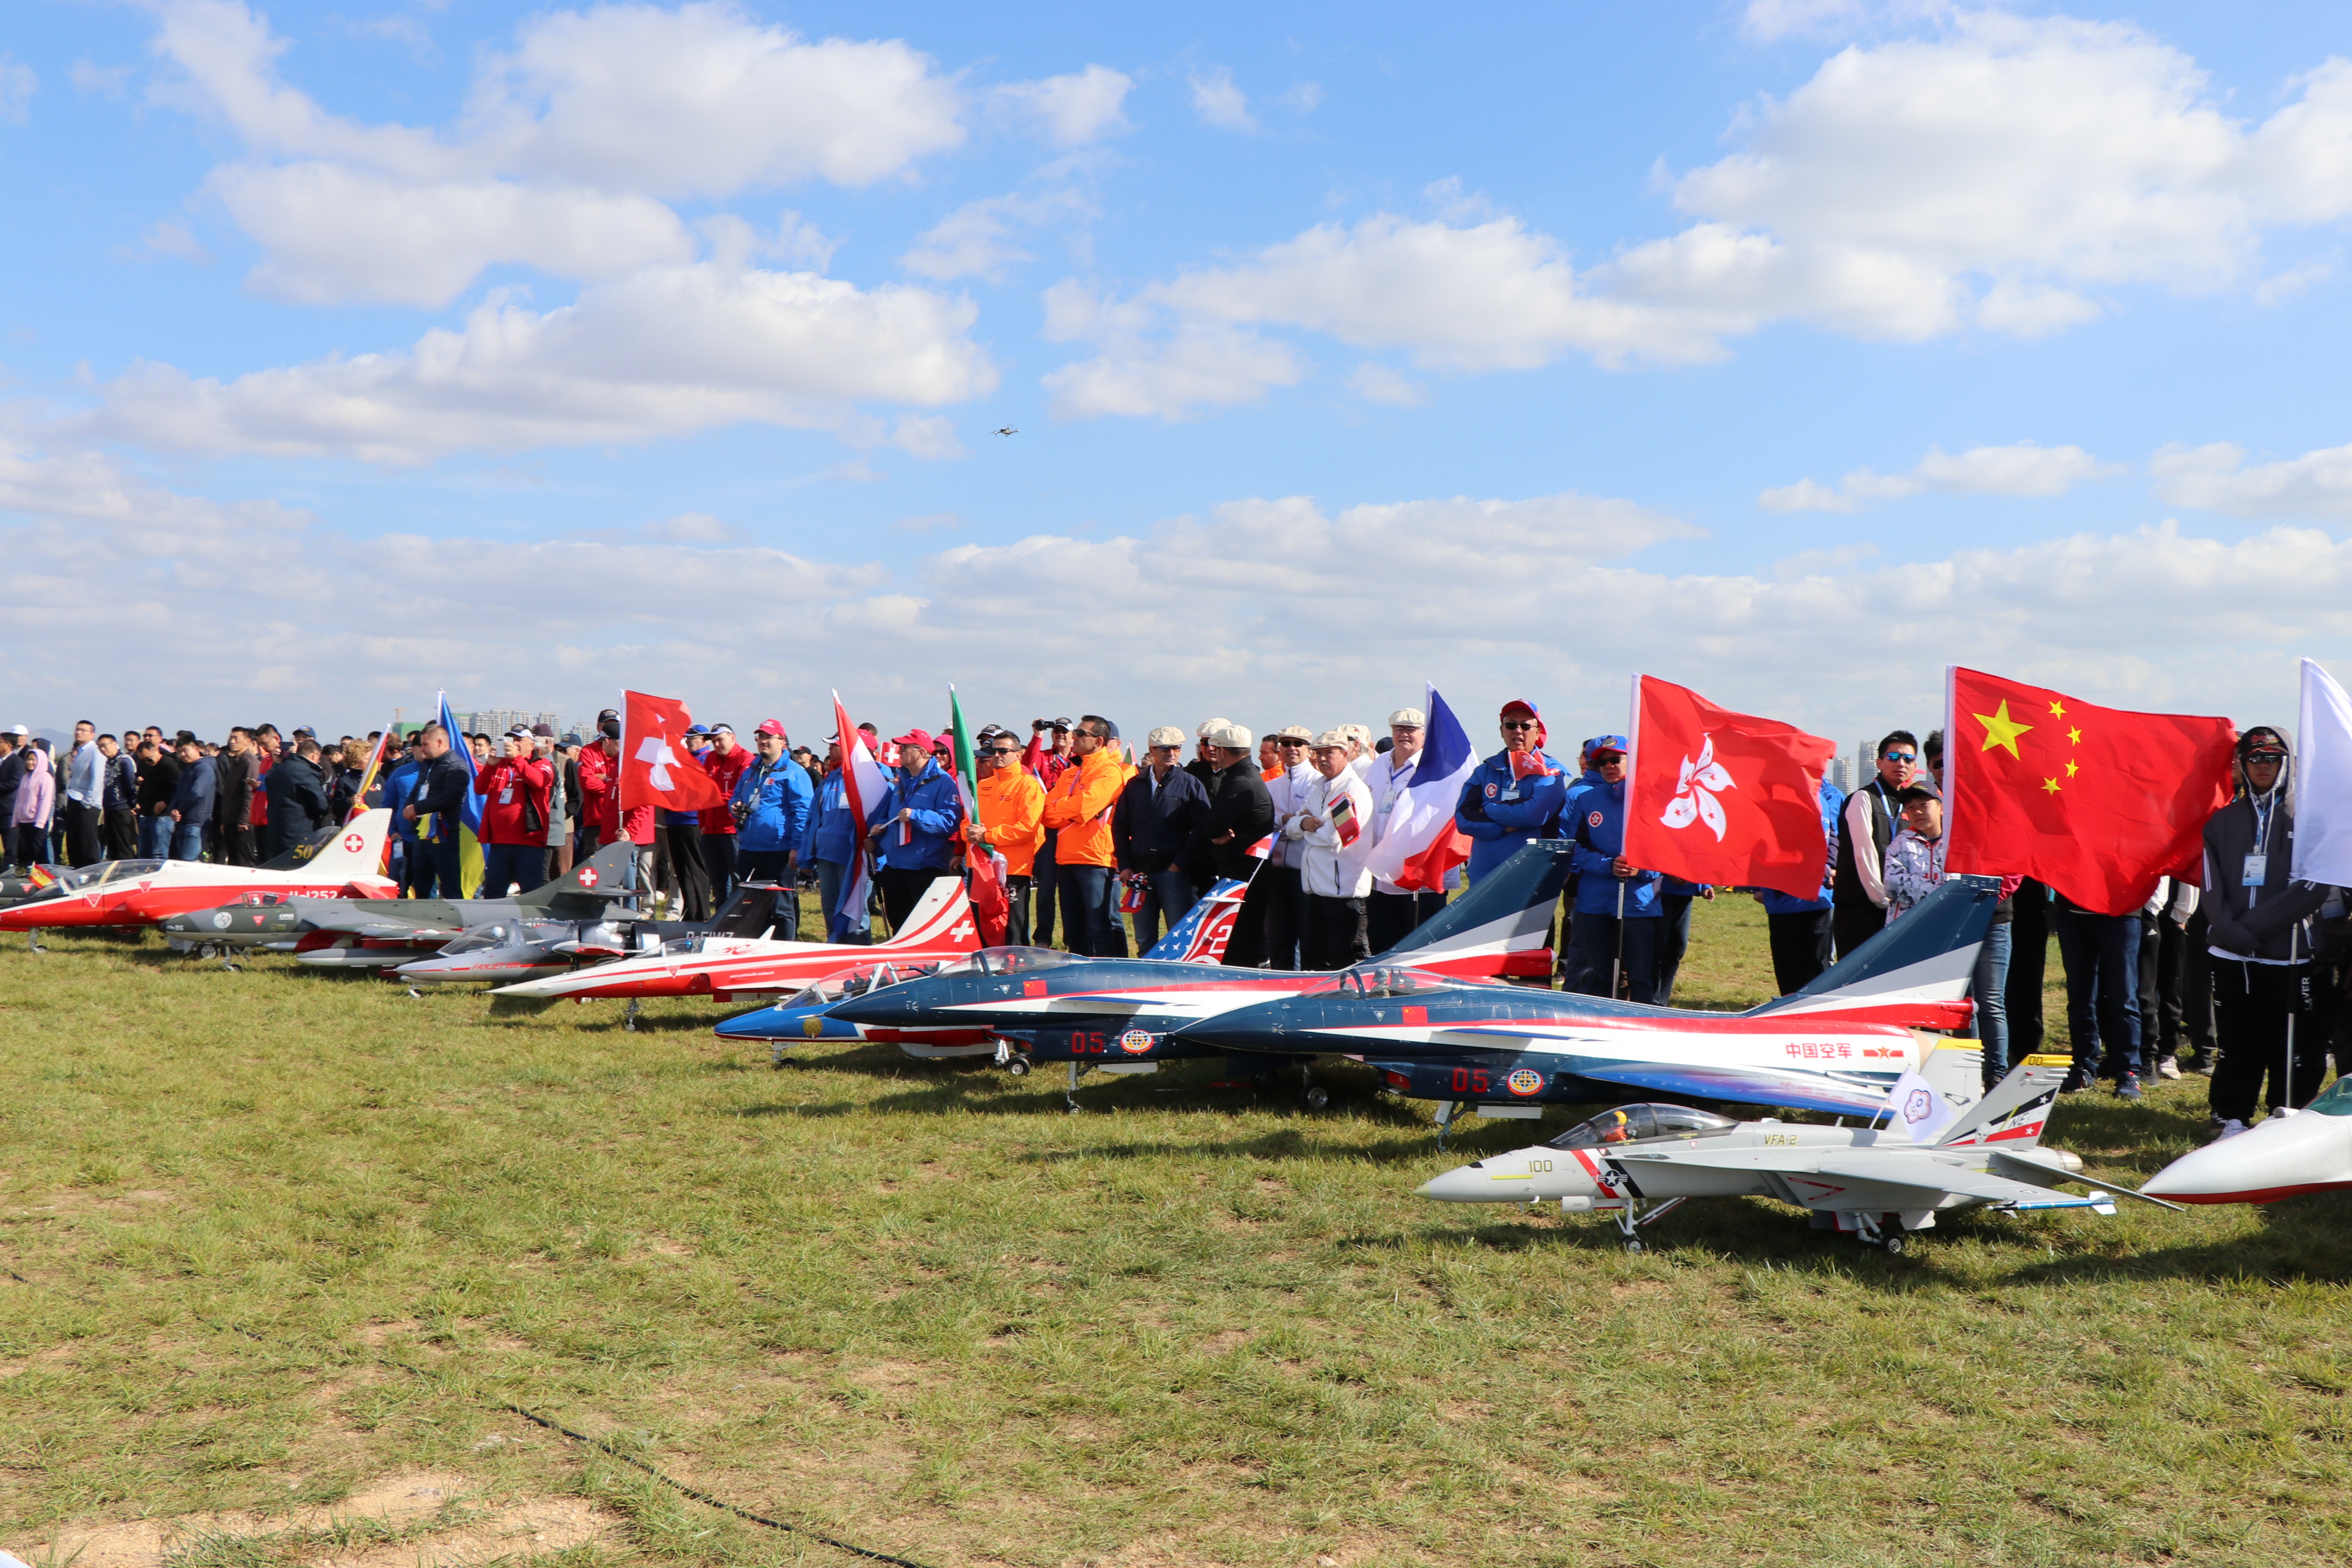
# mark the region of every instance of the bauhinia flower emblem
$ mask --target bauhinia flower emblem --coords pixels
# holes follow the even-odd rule
[[[1703,822],[1721,842],[1727,827],[1727,816],[1716,794],[1737,787],[1730,774],[1714,757],[1711,735],[1703,734],[1703,746],[1696,761],[1686,756],[1682,760],[1675,792],[1661,819],[1669,828],[1680,829],[1696,821]]]

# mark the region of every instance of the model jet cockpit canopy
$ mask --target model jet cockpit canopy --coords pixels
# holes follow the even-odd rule
[[[1057,950],[1025,947],[983,949],[940,967],[936,972],[939,976],[1024,974],[1064,966],[1078,961],[1075,955]]]
[[[808,984],[781,1005],[784,1007],[810,1007],[822,1006],[912,979],[925,977],[940,972],[940,966],[929,961],[874,961],[841,970]]]
[[[1684,1106],[1660,1103],[1637,1103],[1621,1106],[1583,1121],[1547,1142],[1545,1147],[1562,1150],[1607,1146],[1659,1138],[1706,1136],[1735,1131],[1738,1124],[1728,1118]]]
[[[1370,964],[1354,967],[1318,980],[1301,989],[1300,997],[1339,997],[1353,998],[1414,997],[1458,988],[1459,983],[1446,977],[1401,965]]]

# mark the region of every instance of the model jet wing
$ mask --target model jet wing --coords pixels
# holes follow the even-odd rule
[[[2048,1188],[1996,1176],[1956,1162],[1939,1159],[1923,1151],[1916,1153],[1892,1153],[1856,1158],[1850,1154],[1812,1164],[1793,1163],[1785,1173],[1796,1176],[1825,1176],[1841,1180],[1913,1189],[1926,1194],[1963,1195],[2021,1209],[2091,1206],[2095,1202],[2054,1193]]]
[[[1883,1110],[1886,1101],[1885,1085],[1858,1082],[1848,1085],[1825,1076],[1775,1073],[1764,1068],[1722,1068],[1681,1064],[1584,1058],[1572,1070],[1579,1076],[1672,1096],[1746,1103],[1764,1103],[1834,1114],[1872,1114]],[[1769,1100],[1759,1098],[1758,1090],[1769,1083],[1772,1091]]]

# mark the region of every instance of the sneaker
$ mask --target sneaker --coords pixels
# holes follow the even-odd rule
[[[2206,1079],[2211,1079],[2214,1075],[2216,1064],[2214,1058],[2209,1055],[2200,1059],[2193,1069],[2196,1074]]]
[[[2219,1131],[2213,1141],[2217,1142],[2234,1137],[2248,1131],[2248,1125],[2244,1121],[2233,1119],[2222,1121]]]
[[[2115,1092],[2118,1099],[2137,1102],[2144,1098],[2140,1077],[2137,1072],[2126,1072],[2118,1082]]]
[[[2076,1093],[2087,1087],[2090,1081],[2078,1069],[2071,1070],[2061,1085],[2060,1093],[2069,1095]]]
[[[2179,1080],[2183,1075],[2176,1057],[2169,1055],[2159,1057],[2157,1065],[2156,1071],[2159,1078],[2168,1080]]]

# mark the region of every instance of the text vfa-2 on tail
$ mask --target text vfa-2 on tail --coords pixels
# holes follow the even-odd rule
[[[1628,1250],[1643,1250],[1638,1230],[1694,1197],[1768,1196],[1809,1210],[1819,1225],[1900,1253],[1906,1233],[1933,1226],[1939,1212],[1976,1205],[2019,1212],[2070,1208],[2113,1214],[2113,1193],[2141,1198],[2127,1187],[2087,1184],[2079,1156],[2040,1145],[2047,1117],[2072,1063],[2067,1057],[2031,1056],[1979,1099],[1980,1058],[1974,1042],[1945,1042],[1933,1050],[1922,1072],[1905,1075],[1886,1099],[1885,1121],[1869,1127],[1825,1126],[1774,1121],[1738,1121],[1682,1105],[1643,1103],[1617,1107],[1540,1144],[1465,1164],[1422,1185],[1419,1195],[1446,1202],[1559,1202],[1564,1213],[1611,1213],[1616,1216]],[[2085,1196],[2060,1192],[2069,1183],[2094,1186]]]
[[[1416,966],[1406,952],[1318,978],[1298,994],[1181,1025],[1176,1038],[1241,1054],[1343,1057],[1370,1065],[1397,1094],[1441,1101],[1441,1128],[1466,1105],[1487,1116],[1535,1118],[1544,1103],[1606,1101],[1629,1089],[1679,1097],[1862,1115],[1877,1110],[1894,1080],[1922,1064],[1935,1031],[1966,1028],[1973,1010],[1968,995],[1977,955],[1991,921],[1999,889],[1990,879],[1954,878],[1804,988],[1741,1013],[1717,1013],[1450,979]]]
[[[268,893],[288,898],[389,900],[397,889],[381,870],[390,813],[375,807],[262,867],[249,868],[193,861],[146,859],[110,861],[72,872],[47,891],[0,911],[0,931],[56,927],[122,927],[155,925],[175,915],[232,905],[246,895]]]
[[[1088,958],[1037,948],[984,949],[929,976],[851,996],[825,1011],[825,1017],[868,1027],[926,1028],[986,1027],[1003,1042],[1005,1062],[1018,1074],[1039,1063],[1067,1062],[1072,1089],[1083,1071],[1150,1072],[1165,1060],[1218,1056],[1216,1041],[1190,1037],[1186,1026],[1297,994],[1327,978],[1318,974],[1165,960]],[[1436,977],[1549,973],[1549,917],[1570,868],[1566,847],[1553,842],[1529,845],[1385,954],[1383,961]],[[1256,1060],[1244,1073],[1265,1068]]]

